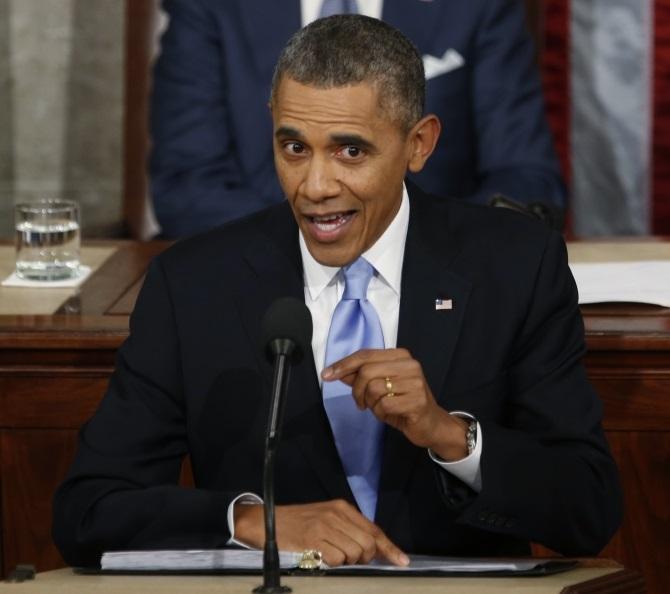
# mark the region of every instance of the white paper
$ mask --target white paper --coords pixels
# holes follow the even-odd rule
[[[578,287],[580,304],[611,302],[635,302],[670,307],[670,261],[636,261],[630,262],[595,263],[571,263],[570,267]]]
[[[125,551],[104,553],[101,560],[101,569],[108,570],[159,571],[164,570],[177,571],[181,570],[202,571],[222,569],[261,569],[263,564],[263,551],[259,550],[239,549],[228,549],[190,550]],[[299,553],[281,551],[280,556],[280,567],[285,568],[295,568],[303,556]]]
[[[91,272],[91,268],[80,264],[78,276],[72,278],[54,281],[43,281],[29,280],[21,278],[14,272],[2,281],[1,285],[5,287],[18,287],[41,288],[65,288],[76,287],[85,281]]]
[[[527,571],[536,567],[543,560],[523,559],[504,559],[445,557],[440,557],[417,555],[411,555],[409,566],[396,566],[374,561],[367,565],[349,565],[331,568],[330,572],[358,570],[365,570],[371,567],[377,570],[402,573],[403,572],[439,571],[446,572],[488,572],[511,571]]]
[[[215,549],[213,550],[172,550],[108,552],[103,554],[101,562],[101,570],[130,571],[212,571],[224,569],[262,569],[263,561],[263,551],[243,549]],[[376,570],[401,573],[406,572],[438,571],[447,572],[472,572],[529,571],[541,564],[544,560],[441,557],[415,555],[410,557],[410,565],[405,567],[397,566],[374,561],[368,565],[350,565],[328,568],[330,572],[345,571],[364,571],[372,568]],[[280,566],[284,569],[296,568],[301,560],[302,553],[280,551]]]

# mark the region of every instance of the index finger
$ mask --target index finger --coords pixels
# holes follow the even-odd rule
[[[377,527],[378,533],[374,535],[378,551],[377,558],[382,558],[395,565],[404,567],[409,565],[410,561],[406,554],[390,540],[380,528]]]
[[[322,370],[321,375],[322,379],[326,381],[332,381],[356,374],[364,364],[395,361],[408,357],[406,351],[399,349],[361,349],[333,363]]]
[[[376,557],[384,559],[397,566],[405,566],[409,565],[410,560],[404,552],[392,542],[379,526],[369,520],[354,508],[351,508],[346,511],[349,520],[373,536],[377,550]]]

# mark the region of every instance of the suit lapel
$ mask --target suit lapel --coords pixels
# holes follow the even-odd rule
[[[459,336],[471,288],[469,281],[449,271],[449,263],[457,254],[454,237],[450,235],[446,217],[440,216],[427,204],[428,199],[409,183],[410,198],[410,217],[403,268],[397,347],[406,348],[421,365],[429,385],[438,403],[443,399],[442,388]],[[424,453],[409,442],[400,431],[386,428],[377,518],[391,520],[403,488],[409,477],[417,456]],[[436,309],[436,299],[451,300],[452,309]]]
[[[289,296],[304,301],[304,285],[298,237],[298,230],[288,205],[284,203],[281,207],[272,209],[271,214],[262,224],[259,236],[249,238],[245,258],[251,270],[251,281],[238,296],[238,305],[244,325],[253,341],[260,335],[262,315],[277,298]],[[294,440],[309,463],[330,498],[345,498],[354,502],[345,476],[323,405],[312,352],[310,348],[300,363],[291,369],[289,387],[285,405],[282,440]],[[272,386],[272,365],[262,356],[260,344],[258,351],[258,363],[262,373],[265,392],[269,396]]]
[[[403,267],[398,336],[398,346],[408,349],[421,364],[434,395],[438,398],[458,339],[471,288],[471,282],[450,271],[450,263],[457,254],[457,247],[449,228],[444,226],[447,216],[436,216],[436,211],[427,203],[430,199],[425,197],[410,184],[407,184],[413,197]],[[443,301],[442,309],[435,303],[438,298]],[[450,307],[446,302],[451,301]]]

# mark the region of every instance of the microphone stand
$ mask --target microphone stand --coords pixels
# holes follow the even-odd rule
[[[252,591],[257,594],[274,594],[287,593],[292,591],[290,587],[280,585],[280,572],[279,555],[275,532],[274,471],[276,450],[280,439],[286,390],[288,383],[290,369],[289,358],[295,347],[295,343],[289,339],[275,339],[269,344],[275,359],[272,395],[266,440],[263,477],[265,536],[265,540],[263,560],[263,584]]]

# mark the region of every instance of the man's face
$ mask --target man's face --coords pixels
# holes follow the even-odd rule
[[[310,252],[315,259],[325,265],[340,267],[353,261],[379,238],[397,213],[402,199],[402,183],[413,153],[412,133],[407,134],[380,109],[376,89],[367,83],[338,88],[320,89],[300,84],[289,78],[283,78],[272,106],[274,129],[274,145],[275,163],[279,178]]]

